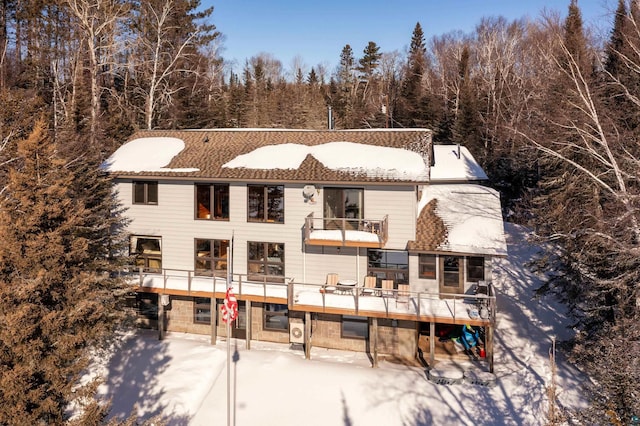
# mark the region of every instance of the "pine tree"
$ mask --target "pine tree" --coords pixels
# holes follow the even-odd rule
[[[379,65],[379,62],[382,55],[379,47],[375,42],[369,41],[366,47],[363,51],[363,57],[359,61],[359,66],[358,70],[362,73],[365,78],[370,79]]]
[[[396,116],[396,120],[405,126],[411,127],[415,127],[422,117],[420,104],[423,96],[422,82],[423,76],[426,70],[426,50],[423,30],[419,21],[414,28],[412,35],[405,73],[402,83]]]
[[[86,412],[100,419],[106,412],[90,397],[95,385],[79,386],[78,379],[88,361],[89,349],[109,336],[120,315],[116,313],[118,282],[109,278],[112,223],[105,227],[93,221],[109,215],[111,199],[107,197],[98,207],[95,199],[88,202],[76,191],[80,180],[89,192],[93,183],[88,175],[79,179],[56,153],[56,146],[46,134],[43,122],[39,122],[30,136],[18,143],[16,161],[11,164],[7,183],[0,204],[0,231],[3,236],[0,249],[0,347],[0,424],[14,424],[17,418],[24,424],[61,424],[66,420],[68,404],[80,394],[90,398],[85,403]]]

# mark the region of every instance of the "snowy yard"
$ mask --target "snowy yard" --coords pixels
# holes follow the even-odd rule
[[[251,350],[247,352],[244,340],[232,341],[232,352],[237,348],[238,361],[231,365],[231,425],[386,425],[540,425],[546,423],[547,402],[545,388],[550,379],[549,354],[552,335],[562,339],[568,337],[563,307],[546,298],[535,298],[535,291],[541,284],[540,278],[529,272],[525,264],[535,255],[535,248],[528,246],[518,228],[506,223],[510,257],[497,261],[494,284],[498,292],[499,311],[495,336],[495,370],[497,378],[495,387],[464,384],[440,385],[429,382],[426,369],[381,362],[379,368],[373,369],[366,354],[313,348],[310,360],[305,360],[302,350],[283,345],[252,341]],[[142,331],[126,340],[99,372],[106,377],[100,392],[113,399],[111,417],[124,418],[136,407],[142,419],[162,414],[170,425],[227,425],[227,360],[226,341],[220,338],[216,346],[209,345],[209,337],[171,333],[162,341],[157,341],[157,332]],[[557,380],[560,404],[574,407],[584,403],[580,394],[580,376],[575,370],[559,359]],[[463,369],[473,367],[470,363],[457,366]]]

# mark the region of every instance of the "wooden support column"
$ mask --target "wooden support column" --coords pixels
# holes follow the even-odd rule
[[[485,341],[486,351],[486,356],[488,360],[489,364],[489,372],[494,374],[494,351],[493,338],[494,330],[492,324],[486,327]]]
[[[376,317],[372,318],[371,326],[370,335],[372,350],[373,363],[372,367],[377,369],[378,365],[378,321]]]
[[[164,333],[165,325],[165,310],[162,302],[163,294],[158,294],[157,308],[157,312],[158,320],[157,319],[158,327],[158,336],[159,340],[163,340],[165,336],[165,331]]]
[[[217,341],[217,317],[218,307],[217,300],[213,292],[210,301],[210,305],[211,327],[211,332],[210,330],[211,338],[211,345],[216,345]]]
[[[435,363],[435,322],[431,321],[430,323],[429,338],[429,364],[431,368]]]
[[[252,325],[252,315],[251,302],[252,301],[248,300],[245,302],[246,314],[246,330],[245,334],[246,338],[245,337],[246,343],[246,349],[249,350],[250,348],[251,335]]]
[[[310,359],[311,347],[311,312],[305,312],[305,316],[304,327],[305,331],[304,336],[305,359]]]

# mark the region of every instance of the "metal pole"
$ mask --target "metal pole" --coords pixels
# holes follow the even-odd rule
[[[230,416],[231,410],[231,396],[230,398],[231,390],[230,372],[231,358],[230,342],[231,336],[231,322],[228,315],[227,317],[227,378],[227,426],[231,426],[231,420]],[[228,264],[227,269],[227,291],[230,286],[230,269]],[[230,250],[227,246],[227,258],[229,262],[231,262],[230,255]]]

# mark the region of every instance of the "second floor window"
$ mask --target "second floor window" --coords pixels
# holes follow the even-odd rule
[[[229,185],[225,184],[196,184],[196,210],[195,215],[196,219],[209,219],[220,220],[229,219]]]
[[[284,223],[284,185],[248,185],[248,199],[247,220],[253,222],[267,222]]]
[[[133,204],[150,204],[154,205],[158,204],[158,181],[133,181]]]

